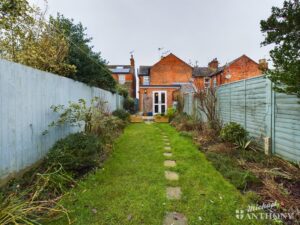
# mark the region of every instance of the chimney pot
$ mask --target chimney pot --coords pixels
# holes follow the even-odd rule
[[[218,58],[214,58],[211,62],[210,61],[208,65],[209,69],[211,69],[212,71],[216,71],[218,69],[218,65],[219,63],[217,59]]]
[[[268,68],[268,63],[266,59],[259,59],[259,69],[263,71],[266,71]]]

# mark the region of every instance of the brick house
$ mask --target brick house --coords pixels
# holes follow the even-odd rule
[[[139,108],[141,112],[155,114],[159,114],[167,112],[167,108],[173,107],[174,102],[176,102],[176,94],[179,90],[187,92],[187,91],[196,92],[192,77],[193,68],[188,64],[171,53],[167,56],[161,58],[161,60],[152,66],[140,66],[138,71],[139,85]]]
[[[109,70],[113,73],[112,74],[113,77],[119,85],[126,87],[126,90],[127,88],[129,94],[132,98],[136,98],[136,87],[135,68],[135,61],[133,57],[133,55],[131,55],[130,61],[130,65],[108,65]]]
[[[208,67],[194,67],[193,74],[195,84],[198,90],[203,90],[209,87],[216,87],[220,85],[253,77],[258,76],[262,74],[262,69],[267,67],[267,64],[265,60],[260,60],[260,64],[256,62],[247,56],[243,55],[238,58],[228,63],[223,66],[219,67],[219,63],[217,59],[212,60],[208,65]]]
[[[219,63],[217,59],[212,60],[207,67],[193,67],[182,60],[173,54],[170,54],[164,57],[158,62],[152,66],[140,66],[138,70],[139,88],[139,107],[140,111],[155,114],[165,113],[177,100],[178,93],[184,94],[189,93],[194,93],[212,87],[216,87],[220,85],[252,77],[258,76],[262,74],[261,68],[265,68],[267,65],[266,61],[261,60],[260,65],[245,55],[242,56],[219,68]]]

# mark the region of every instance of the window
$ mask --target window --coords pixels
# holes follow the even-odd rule
[[[119,75],[119,84],[125,84],[126,79],[125,81],[125,75]]]
[[[205,89],[209,88],[210,86],[210,78],[208,78],[206,77],[204,81],[204,85]]]
[[[144,76],[143,79],[143,85],[149,85],[150,83],[149,76]]]
[[[214,78],[213,83],[213,87],[216,88],[217,86],[217,82],[216,78]]]

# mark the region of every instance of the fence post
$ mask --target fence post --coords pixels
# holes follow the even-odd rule
[[[247,94],[247,88],[246,81],[247,81],[245,78],[244,83],[244,127],[247,131],[247,100],[246,102]]]
[[[273,113],[274,113],[272,109],[273,109],[273,99],[272,82],[268,79],[266,77],[266,107],[265,126],[265,132],[266,136],[264,142],[265,140],[265,153],[267,154],[272,152],[273,147],[271,144],[272,141],[273,143],[273,137],[272,139],[273,133]],[[271,142],[270,140],[271,138]]]

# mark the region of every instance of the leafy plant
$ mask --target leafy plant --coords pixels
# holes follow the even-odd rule
[[[123,109],[119,109],[115,110],[112,114],[114,116],[115,116],[124,121],[129,121],[130,114],[126,111]]]
[[[275,90],[278,91],[290,94],[294,94],[300,97],[300,60],[299,56],[300,46],[300,7],[299,0],[284,0],[282,8],[276,7],[272,7],[272,13],[268,19],[260,21],[261,30],[265,35],[265,39],[262,43],[262,45],[270,45],[274,46],[270,53],[273,63],[274,69],[268,70],[266,71],[267,77],[271,79],[275,84]]]
[[[129,113],[134,114],[135,112],[135,103],[133,99],[129,97],[127,97],[126,99],[125,97],[123,104],[123,108],[129,112]]]
[[[75,177],[80,176],[86,173],[97,166],[100,160],[100,154],[102,150],[102,145],[99,139],[95,135],[82,133],[76,133],[70,135],[63,139],[57,142],[50,150],[47,156],[46,162],[47,166],[56,167],[62,166],[65,171],[75,175]]]
[[[176,111],[176,109],[172,108],[168,108],[167,113],[168,118],[169,116],[170,121],[174,119]]]
[[[237,148],[241,149],[242,150],[246,150],[250,148],[252,142],[251,140],[247,140],[246,138],[242,139],[241,139],[236,142],[237,146]]]
[[[248,132],[239,124],[235,122],[231,122],[227,124],[226,124],[220,133],[221,138],[225,141],[231,142],[237,144],[241,141],[246,140],[248,135]]]
[[[106,107],[106,102],[102,100],[97,97],[94,97],[91,101],[89,107],[87,104],[85,100],[84,99],[80,99],[79,98],[78,103],[71,102],[70,101],[67,109],[64,105],[50,106],[54,113],[55,112],[60,113],[59,119],[56,121],[54,121],[49,125],[50,127],[55,126],[59,126],[67,123],[73,126],[83,127],[84,125],[84,131],[89,134],[92,130],[93,122],[92,124],[93,118],[93,117],[97,116],[100,114],[108,114],[108,111]]]
[[[128,89],[122,85],[117,85],[116,90],[117,88],[117,93],[125,98],[127,98],[129,94],[128,91]]]

